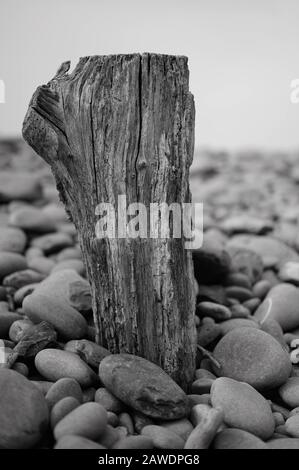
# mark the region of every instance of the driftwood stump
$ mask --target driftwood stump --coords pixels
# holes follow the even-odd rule
[[[149,54],[127,55],[99,56],[81,58],[74,71],[68,75],[69,63],[63,63],[56,75],[49,83],[38,88],[32,98],[23,126],[24,138],[42,158],[51,165],[61,198],[77,229],[93,296],[94,319],[99,342],[114,352],[128,352],[142,356],[158,364],[186,389],[192,379],[195,365],[196,333],[194,319],[193,266],[190,252],[184,248],[184,238],[155,239],[151,238],[97,238],[95,230],[98,219],[96,208],[100,202],[111,202],[116,209],[119,195],[126,195],[127,204],[141,202],[148,208],[151,203],[190,202],[189,181],[189,167],[193,159],[194,136],[194,101],[188,87],[189,74],[186,57]]]

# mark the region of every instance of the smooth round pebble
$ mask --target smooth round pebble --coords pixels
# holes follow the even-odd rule
[[[279,388],[278,392],[281,398],[286,405],[291,408],[295,408],[299,406],[299,377],[291,377]]]
[[[65,435],[76,435],[97,441],[104,432],[107,424],[107,412],[102,406],[97,403],[85,403],[76,408],[59,421],[54,430],[54,436],[57,441]]]
[[[263,439],[267,439],[271,437],[274,431],[275,424],[270,405],[265,398],[250,385],[246,383],[237,381],[226,377],[222,377],[214,381],[211,391],[211,401],[213,407],[218,407],[223,410],[225,423],[230,427],[242,429],[255,435]]]
[[[291,372],[291,362],[288,354],[276,340],[266,332],[253,328],[244,327],[234,329],[226,334],[218,343],[213,353],[215,358],[220,363],[220,370],[214,365],[214,371],[217,376],[227,377],[248,383],[258,390],[275,388],[286,382]]]
[[[55,404],[51,410],[50,418],[51,428],[54,429],[57,423],[62,419],[68,414],[76,408],[80,406],[81,402],[80,402],[75,398],[71,396],[68,396],[63,398]]]
[[[58,402],[62,399],[66,397],[72,397],[76,399],[80,403],[82,403],[83,397],[81,388],[78,382],[74,379],[65,377],[60,379],[51,386],[45,397],[50,409]]]
[[[56,349],[44,349],[37,354],[35,358],[35,365],[39,373],[48,380],[56,382],[58,380],[66,377],[75,379],[82,387],[88,387],[97,382],[98,380],[97,376],[90,367],[75,354],[69,352]]]

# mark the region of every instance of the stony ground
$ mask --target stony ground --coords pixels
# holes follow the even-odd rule
[[[92,321],[90,292],[74,230],[59,202],[49,169],[21,141],[1,142],[0,149],[0,340],[0,448],[30,448],[127,449],[280,448],[299,448],[299,307],[299,238],[297,229],[299,220],[299,155],[245,153],[240,155],[202,153],[193,168],[191,186],[194,200],[204,203],[204,246],[193,253],[197,295],[196,322],[198,334],[197,368],[190,393],[186,395],[160,368],[140,358],[129,355],[114,355],[94,342],[95,333]]]

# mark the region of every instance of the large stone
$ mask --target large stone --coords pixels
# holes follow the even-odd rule
[[[255,312],[254,317],[262,323],[268,318],[275,319],[280,325],[285,332],[293,330],[299,326],[299,288],[287,283],[282,283],[272,288],[268,293],[265,299]]]
[[[42,437],[48,423],[48,407],[44,397],[40,391],[23,376],[17,372],[6,369],[0,369],[0,448],[5,449],[20,449],[33,447]]]
[[[189,404],[187,396],[179,386],[158,366],[140,357],[128,354],[117,354],[105,357],[100,363],[99,372],[100,378],[107,389],[123,402],[134,409],[141,412],[150,417],[168,420],[173,420],[186,417],[189,411]]]
[[[222,408],[224,415],[224,420],[228,427],[234,428],[238,428],[253,434],[263,439],[267,439],[271,437],[274,431],[275,425],[270,405],[266,399],[249,384],[238,381],[225,377],[214,380],[211,391],[211,398],[212,406]]]
[[[218,343],[214,351],[214,356],[220,365],[220,369],[214,365],[214,370],[217,375],[223,377],[229,377],[236,380],[246,382],[258,389],[269,389],[277,387],[286,382],[291,372],[291,362],[288,354],[276,340],[269,334],[261,330],[253,328],[244,327],[234,329],[225,335]]]

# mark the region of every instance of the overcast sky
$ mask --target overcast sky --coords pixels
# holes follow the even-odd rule
[[[277,149],[299,148],[299,104],[290,104],[290,81],[299,77],[299,0],[47,0],[0,0],[0,78],[6,83],[6,104],[0,104],[0,136],[20,134],[23,118],[32,93],[38,85],[46,82],[53,76],[61,62],[70,58],[74,66],[80,56],[99,54],[138,52],[155,52],[187,55],[189,59],[190,77],[190,88],[196,99],[196,145],[232,149],[247,147]]]

